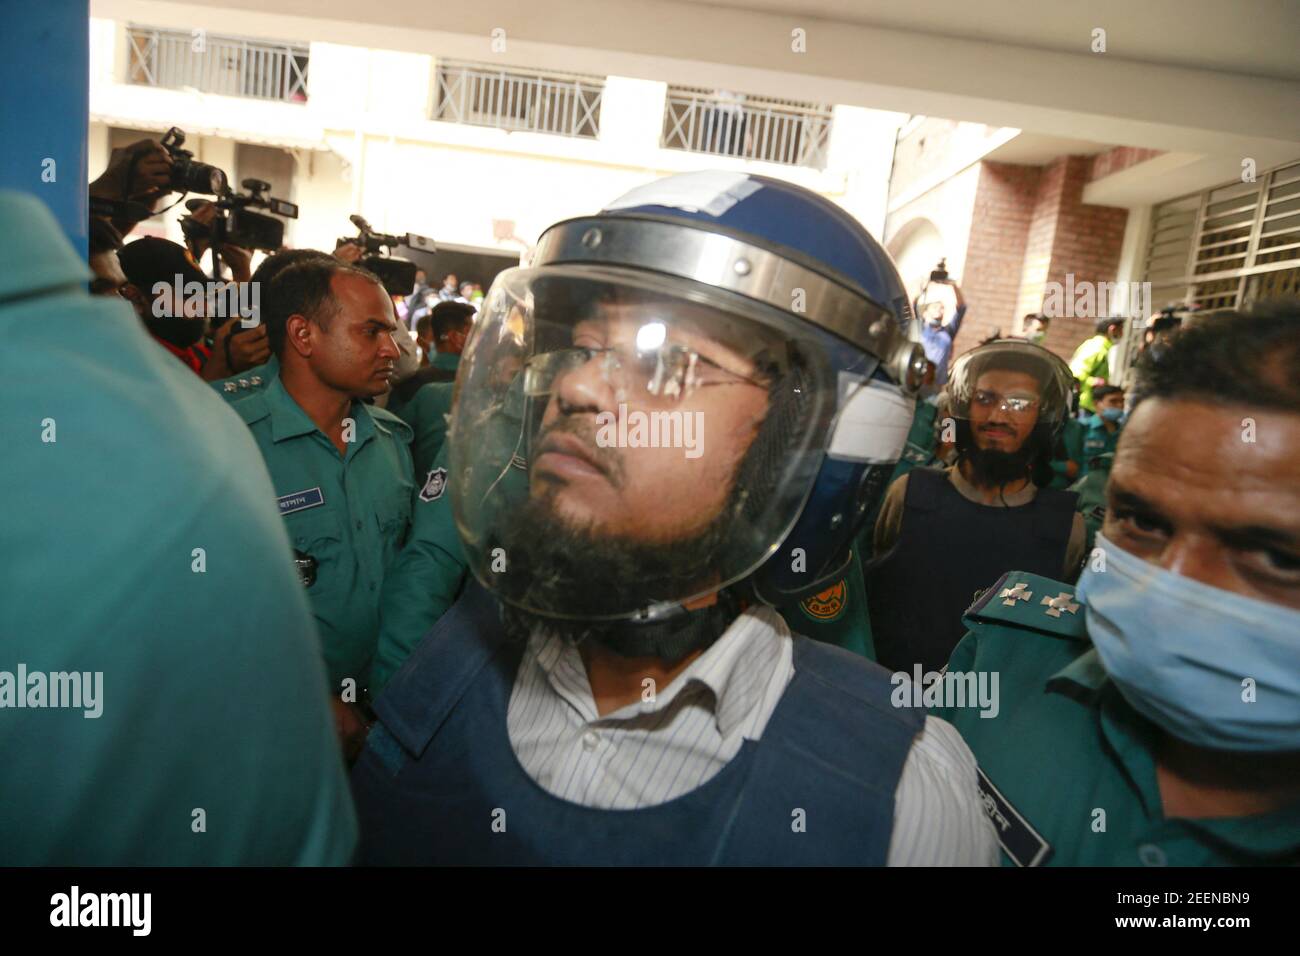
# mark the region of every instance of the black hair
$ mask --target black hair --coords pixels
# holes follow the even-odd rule
[[[1184,326],[1166,347],[1154,352],[1149,348],[1138,362],[1134,406],[1148,398],[1190,398],[1203,402],[1245,404],[1300,414],[1300,299],[1292,298],[1261,303],[1245,312],[1218,315]]]
[[[435,342],[440,341],[446,337],[449,333],[460,330],[469,324],[476,310],[474,306],[468,304],[448,300],[440,302],[430,310],[429,317]]]
[[[1123,389],[1118,386],[1108,384],[1094,387],[1092,394],[1094,405],[1110,395],[1116,393],[1123,394]]]
[[[282,249],[266,257],[252,274],[250,281],[269,284],[278,275],[290,266],[309,261],[330,261],[334,257],[317,249],[303,249]]]
[[[430,313],[426,312],[417,319],[416,324],[416,329],[417,335],[432,334],[432,318]]]
[[[1176,316],[1168,315],[1159,315],[1153,319],[1147,327],[1147,331],[1157,334],[1179,328],[1182,323],[1182,319]]]
[[[332,288],[332,280],[337,275],[356,275],[382,287],[380,279],[367,270],[346,264],[328,255],[320,259],[307,257],[280,270],[263,290],[261,316],[267,328],[269,345],[276,356],[282,356],[287,332],[287,319],[294,314],[302,315],[324,326],[337,314],[339,307]]]
[[[1100,335],[1106,334],[1109,328],[1114,325],[1119,325],[1122,330],[1124,323],[1124,319],[1120,317],[1105,317],[1097,320],[1094,327],[1094,334]]]

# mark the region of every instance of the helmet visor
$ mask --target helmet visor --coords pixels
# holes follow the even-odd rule
[[[567,265],[510,270],[497,277],[462,358],[449,438],[453,510],[469,564],[480,581],[504,600],[533,614],[568,619],[608,620],[655,616],[747,577],[773,553],[800,514],[820,467],[836,405],[836,377],[825,347],[826,333],[779,310],[702,284],[619,267]]]

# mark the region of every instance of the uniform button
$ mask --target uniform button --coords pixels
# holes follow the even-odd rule
[[[369,589],[372,593],[375,589],[374,583],[370,583],[369,585]]]
[[[1138,849],[1139,859],[1144,866],[1153,867],[1162,867],[1167,865],[1167,858],[1165,852],[1158,846],[1150,843],[1140,845]]]
[[[358,520],[357,520],[355,525],[357,530],[361,530],[362,526],[362,521]]]
[[[588,731],[582,735],[582,745],[584,749],[589,752],[594,750],[599,742],[599,737],[594,731]]]

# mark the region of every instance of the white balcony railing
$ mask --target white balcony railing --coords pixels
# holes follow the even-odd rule
[[[666,101],[662,147],[821,169],[825,167],[832,119],[831,107],[682,87],[670,87]]]
[[[128,66],[127,79],[129,83],[176,89],[191,88],[207,93],[291,102],[305,102],[307,98],[308,47],[304,45],[214,35],[197,32],[130,26],[128,30]]]
[[[588,138],[598,138],[604,79],[599,77],[549,73],[518,68],[495,68],[488,65],[450,61],[438,61],[432,119],[518,131],[529,131]]]

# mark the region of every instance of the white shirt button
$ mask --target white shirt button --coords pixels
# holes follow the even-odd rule
[[[599,737],[595,732],[588,730],[582,736],[582,745],[584,749],[589,752],[594,750],[599,742]]]

